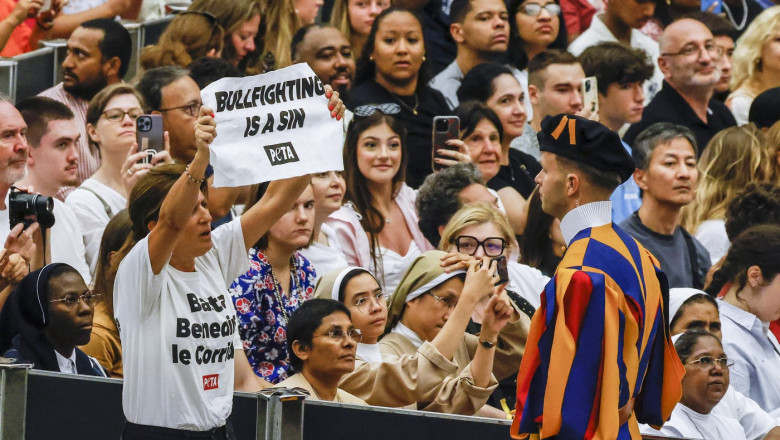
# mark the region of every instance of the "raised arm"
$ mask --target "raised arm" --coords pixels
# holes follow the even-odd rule
[[[157,222],[152,225],[149,235],[149,252],[152,269],[154,274],[158,274],[170,258],[176,246],[182,230],[191,218],[195,210],[199,208],[200,181],[204,179],[206,168],[209,162],[209,151],[208,146],[216,136],[216,124],[212,116],[212,109],[202,105],[199,117],[196,123],[196,140],[197,150],[195,156],[185,172],[176,182],[166,196],[161,206]]]

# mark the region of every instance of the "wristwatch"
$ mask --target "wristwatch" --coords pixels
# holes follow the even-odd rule
[[[490,349],[495,347],[496,346],[496,342],[494,342],[487,340],[479,339],[479,341],[483,347],[487,348],[485,349]]]

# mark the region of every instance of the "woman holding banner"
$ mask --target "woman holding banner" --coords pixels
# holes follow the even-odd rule
[[[226,420],[232,411],[233,390],[257,390],[266,385],[254,374],[247,361],[238,335],[235,310],[226,290],[230,282],[248,269],[247,251],[250,245],[258,241],[286,211],[309,184],[310,178],[305,176],[272,182],[262,200],[239,218],[211,231],[205,191],[205,174],[209,159],[209,145],[217,134],[212,110],[204,106],[200,110],[196,126],[197,153],[188,166],[168,165],[153,168],[137,183],[130,194],[128,207],[133,226],[133,233],[120,251],[121,258],[115,282],[114,305],[123,347],[124,367],[123,408],[127,420],[122,439],[236,438]],[[343,105],[335,92],[326,88],[334,116],[343,116]]]

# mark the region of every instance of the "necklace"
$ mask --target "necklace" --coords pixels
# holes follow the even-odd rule
[[[748,13],[748,6],[746,0],[742,0],[742,8],[744,13],[740,24],[737,24],[733,14],[729,6],[725,2],[721,3],[729,19],[739,32],[745,27],[747,21]]]
[[[682,411],[701,436],[702,439],[706,439],[711,440],[706,436],[704,435],[696,423],[691,417],[684,409],[683,411]],[[720,432],[717,426],[717,424],[713,424],[718,435],[718,439],[717,440],[725,440],[724,438]],[[710,439],[712,440],[716,440],[717,439]]]
[[[402,100],[400,96],[399,96],[394,93],[390,92],[391,96],[403,107],[412,112],[414,116],[418,115],[417,109],[419,105],[419,101],[416,94],[412,95],[414,99],[414,106],[410,107],[407,103]]]
[[[289,314],[284,305],[282,296],[282,287],[275,275],[272,267],[271,266],[270,274],[274,285],[273,292],[274,296],[279,304],[279,308],[285,320],[284,326],[289,322]],[[290,257],[290,268],[291,282],[290,286],[289,299],[292,299],[293,292],[298,293],[297,284],[297,280],[295,266],[295,261],[294,257]]]

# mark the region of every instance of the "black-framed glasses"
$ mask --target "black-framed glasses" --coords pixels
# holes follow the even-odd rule
[[[107,110],[102,113],[108,121],[113,122],[120,122],[126,114],[134,121],[140,116],[144,114],[143,109],[139,108],[131,108],[126,111],[121,109],[116,108]]]
[[[710,57],[717,60],[723,55],[724,49],[721,45],[719,45],[714,42],[708,42],[703,45],[705,46],[693,45],[688,45],[677,52],[669,53],[662,53],[661,56],[689,56],[696,54],[700,57],[703,53],[703,51],[707,51]]]
[[[362,339],[362,333],[359,329],[353,328],[345,331],[344,329],[340,328],[334,328],[323,334],[312,336],[315,337],[326,336],[335,341],[340,343],[345,339],[343,338],[349,337],[358,344]]]
[[[449,309],[454,309],[459,301],[451,297],[442,297],[435,294],[429,291],[425,293],[429,295],[435,299],[437,303]]]
[[[553,16],[558,16],[561,12],[561,8],[558,4],[554,3],[548,3],[544,5],[541,5],[537,3],[528,3],[520,7],[520,11],[526,15],[534,17],[540,15],[542,9],[546,10],[549,15]]]
[[[377,292],[361,297],[354,301],[354,305],[361,313],[366,314],[370,314],[374,304],[375,304],[381,308],[387,308],[387,301],[385,295],[381,290]]]
[[[83,294],[79,295],[75,293],[71,293],[67,295],[63,298],[55,300],[50,300],[49,303],[63,302],[69,309],[77,304],[82,301],[88,306],[92,306],[94,303],[97,297],[101,296],[101,294],[94,293],[93,291],[88,291]]]
[[[186,114],[193,117],[197,116],[199,110],[203,103],[199,100],[198,101],[194,101],[188,104],[157,110],[160,112],[165,112],[179,109],[183,109]]]
[[[494,257],[502,255],[503,252],[506,246],[506,241],[500,237],[489,237],[484,240],[480,241],[476,237],[463,235],[465,236],[458,236],[451,241],[456,245],[458,252],[474,256],[479,248],[481,246],[486,256]]]
[[[354,109],[354,115],[360,117],[367,117],[373,115],[377,111],[378,111],[385,115],[396,115],[400,114],[401,110],[400,104],[392,103],[385,103],[381,104],[370,104],[362,105]]]
[[[709,356],[703,356],[698,359],[685,364],[687,365],[698,364],[701,368],[705,369],[709,369],[713,367],[716,363],[722,368],[727,369],[733,366],[734,362],[725,357],[721,358],[716,358]]]

